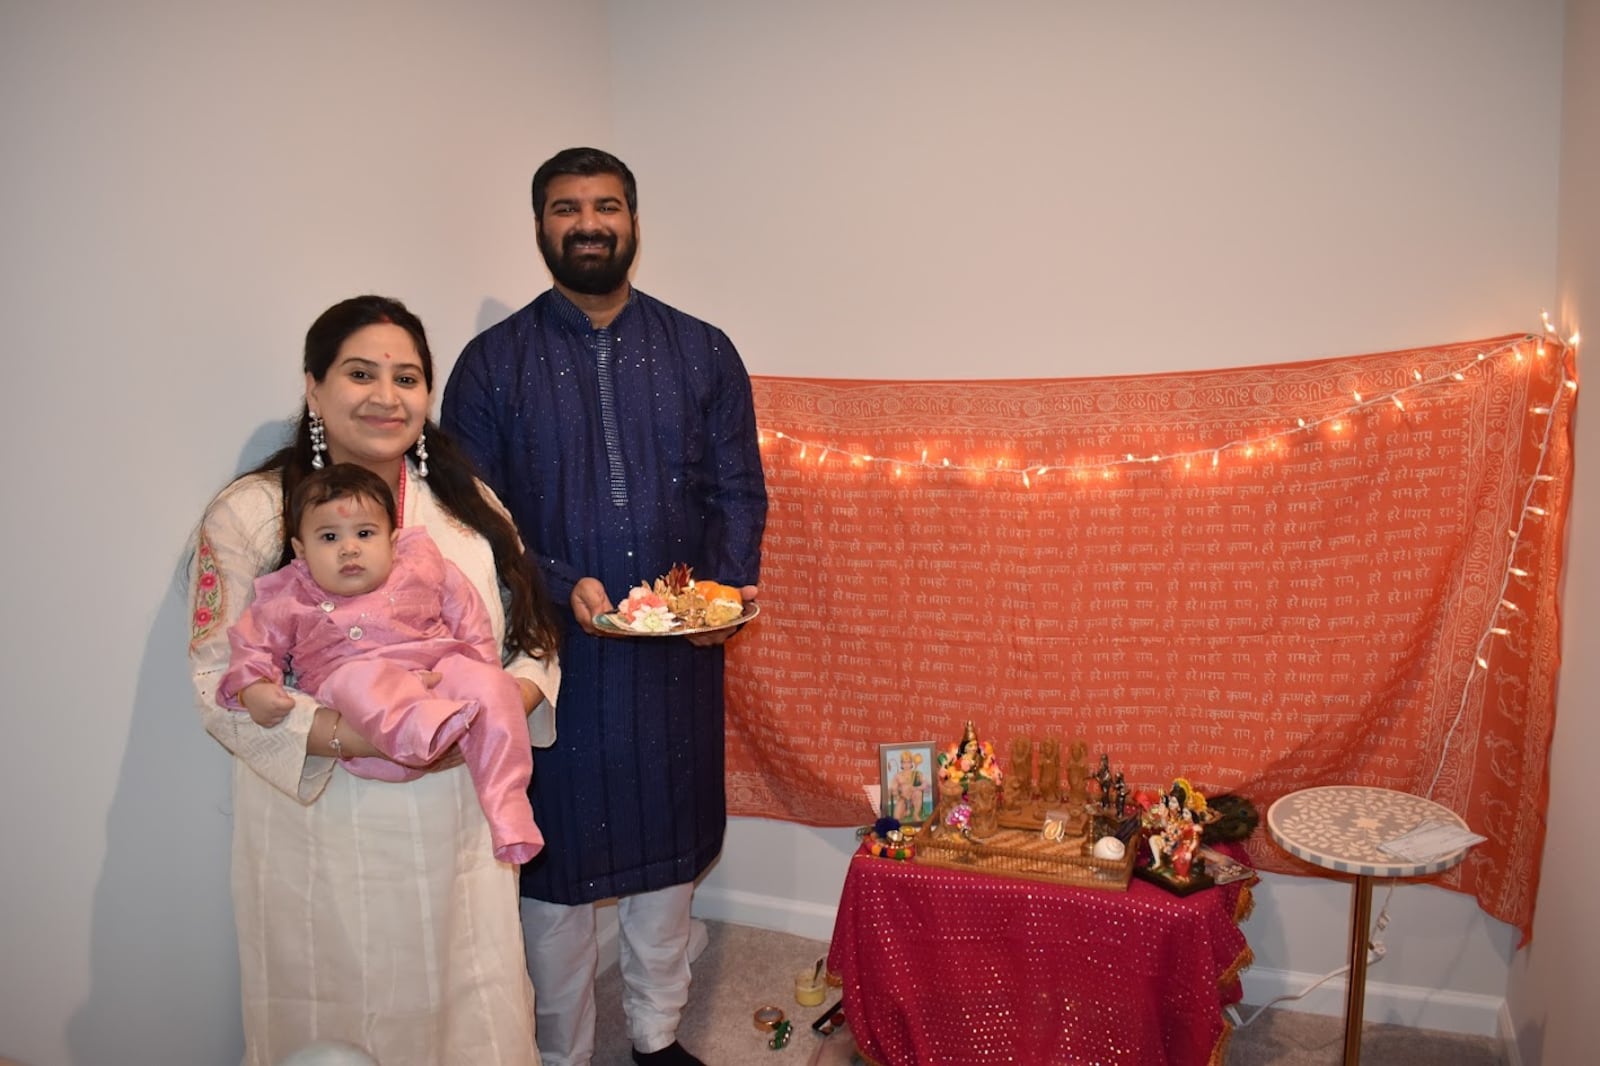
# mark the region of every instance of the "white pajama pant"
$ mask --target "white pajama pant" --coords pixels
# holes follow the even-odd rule
[[[594,904],[570,906],[523,898],[520,905],[529,971],[535,991],[536,1039],[545,1066],[589,1066],[594,1051],[596,1015],[594,986],[599,963]],[[689,987],[690,911],[694,884],[689,882],[659,890],[618,898],[619,962],[623,985],[623,1004],[633,1046],[641,1052],[654,1052],[673,1044]]]

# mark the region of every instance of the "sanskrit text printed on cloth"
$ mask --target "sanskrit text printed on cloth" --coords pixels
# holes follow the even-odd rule
[[[1012,737],[1083,739],[1136,787],[1163,786],[1181,774],[1206,793],[1241,792],[1263,812],[1277,797],[1303,787],[1346,782],[1424,794],[1458,812],[1488,840],[1438,883],[1474,895],[1486,912],[1529,932],[1542,844],[1558,650],[1558,582],[1571,467],[1570,419],[1577,385],[1571,352],[1558,342],[1519,335],[1401,352],[1197,373],[1062,380],[889,382],[755,378],[770,501],[758,621],[728,647],[728,778],[729,812],[826,826],[865,823],[879,742],[955,741],[969,718],[1005,758]],[[1257,833],[1250,855],[1263,870],[1311,873]]]

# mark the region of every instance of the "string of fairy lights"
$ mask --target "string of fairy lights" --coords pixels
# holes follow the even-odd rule
[[[779,430],[762,428],[758,435],[764,451],[774,441],[794,450],[795,461],[820,467],[832,460],[867,469],[877,468],[897,479],[910,476],[959,475],[1013,479],[1022,489],[1031,489],[1047,477],[1064,476],[1083,481],[1093,478],[1113,480],[1120,470],[1167,464],[1186,473],[1198,467],[1215,471],[1226,461],[1250,461],[1263,454],[1281,453],[1297,438],[1325,429],[1336,436],[1351,428],[1359,415],[1391,406],[1403,413],[1412,401],[1437,388],[1466,381],[1475,368],[1495,360],[1547,359],[1552,349],[1576,352],[1582,337],[1575,331],[1563,342],[1547,312],[1541,312],[1542,329],[1475,353],[1453,366],[1428,374],[1414,367],[1408,384],[1369,395],[1353,390],[1348,403],[1332,411],[1298,418],[1259,434],[1195,448],[1143,455],[1124,452],[1120,458],[1015,464],[1004,458],[985,462],[931,456],[925,448],[916,456],[888,457],[859,452],[834,442],[811,440]],[[1425,794],[1431,796],[1443,772],[1454,736],[1468,709],[1474,681],[1488,675],[1492,642],[1511,635],[1510,617],[1525,613],[1512,597],[1511,581],[1531,576],[1516,560],[1530,522],[1544,519],[1550,511],[1538,501],[1539,491],[1555,480],[1545,469],[1558,408],[1576,394],[1577,381],[1563,358],[1551,396],[1531,405],[1530,414],[1543,420],[1537,459],[1523,494],[1516,524],[1507,531],[1510,544],[1494,607],[1474,648],[1457,710],[1443,740],[1438,764]]]
[[[1557,405],[1576,394],[1577,382],[1569,373],[1563,360],[1553,395],[1547,403],[1535,403],[1530,409],[1531,414],[1544,419],[1536,463],[1524,491],[1516,525],[1506,531],[1510,541],[1506,566],[1487,625],[1476,643],[1468,676],[1462,686],[1458,708],[1443,739],[1438,763],[1424,795],[1431,798],[1443,773],[1455,734],[1468,709],[1474,680],[1488,675],[1490,646],[1493,640],[1511,636],[1505,615],[1521,615],[1525,611],[1510,598],[1512,580],[1530,578],[1529,571],[1517,565],[1517,552],[1529,521],[1538,521],[1548,516],[1549,509],[1534,502],[1536,493],[1555,479],[1545,469],[1551,438],[1557,424]],[[1542,323],[1546,336],[1556,336],[1556,330],[1547,312],[1542,312]],[[1564,343],[1576,353],[1581,335],[1575,330]],[[1540,357],[1546,353],[1542,342],[1537,350]]]
[[[1536,334],[1527,334],[1494,348],[1478,352],[1454,367],[1428,375],[1413,368],[1411,383],[1372,395],[1353,390],[1348,406],[1316,416],[1295,418],[1294,423],[1256,435],[1191,449],[1144,455],[1129,453],[1110,459],[1085,461],[1081,459],[1039,464],[1015,464],[1004,458],[986,463],[931,456],[926,448],[914,457],[885,457],[857,451],[837,443],[812,440],[779,430],[760,428],[758,437],[764,449],[771,439],[794,448],[796,462],[810,462],[819,468],[831,460],[842,460],[857,468],[882,468],[896,479],[912,474],[960,474],[1010,477],[1026,489],[1049,475],[1062,475],[1084,480],[1096,476],[1110,480],[1118,469],[1169,463],[1189,472],[1198,464],[1216,470],[1226,458],[1253,459],[1263,454],[1282,451],[1294,437],[1325,428],[1335,434],[1347,431],[1361,412],[1390,405],[1404,413],[1408,399],[1441,384],[1464,381],[1474,366],[1499,358],[1509,357],[1520,363],[1525,359],[1524,348],[1531,345],[1535,357],[1544,358],[1548,353],[1547,342]],[[1576,333],[1565,343],[1575,348],[1580,338]],[[1564,379],[1564,384],[1575,390],[1577,382]],[[1547,316],[1544,324],[1553,332]]]

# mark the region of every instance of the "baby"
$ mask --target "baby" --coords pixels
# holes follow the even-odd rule
[[[509,863],[526,863],[544,846],[526,792],[533,765],[520,685],[504,671],[485,606],[467,578],[443,557],[422,527],[398,530],[395,498],[382,478],[354,464],[334,464],[311,474],[294,489],[285,516],[296,558],[289,565],[256,580],[254,599],[229,632],[232,660],[216,694],[221,706],[248,711],[258,726],[276,727],[294,704],[282,688],[285,672],[292,670],[297,686],[333,709],[387,758],[349,758],[342,763],[354,775],[389,781],[411,780],[458,743],[490,827],[495,857]],[[417,672],[435,671],[441,679],[429,690]]]

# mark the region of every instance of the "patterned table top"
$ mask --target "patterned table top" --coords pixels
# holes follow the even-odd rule
[[[1341,872],[1383,878],[1415,877],[1436,873],[1452,867],[1465,856],[1466,847],[1423,863],[1401,858],[1379,851],[1377,845],[1407,833],[1425,821],[1440,821],[1466,828],[1465,822],[1451,810],[1421,797],[1383,788],[1360,786],[1327,786],[1301,790],[1282,797],[1269,808],[1267,819],[1270,837],[1291,854],[1313,864]]]

